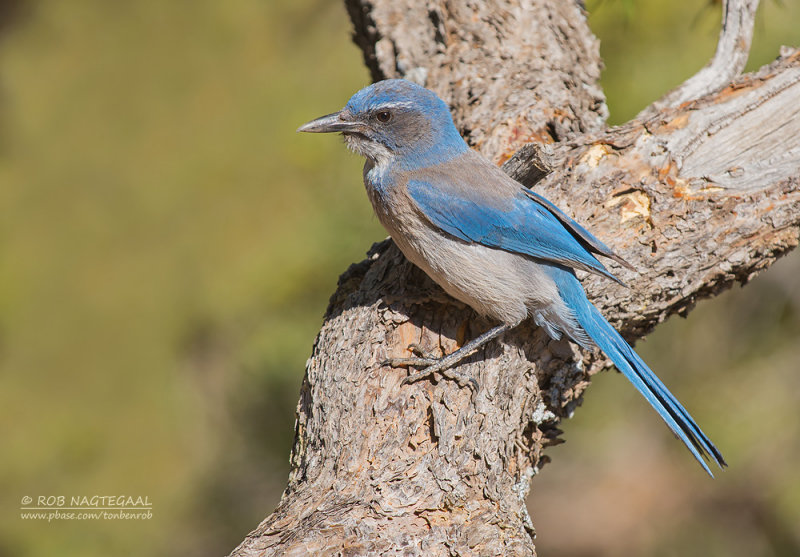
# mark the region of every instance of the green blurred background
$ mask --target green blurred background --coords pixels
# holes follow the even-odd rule
[[[336,109],[369,80],[339,1],[195,1],[3,0],[0,4],[0,417],[2,428],[0,556],[225,555],[276,505],[286,479],[297,395],[307,357],[338,274],[385,235],[371,212],[360,182],[361,161],[334,139],[295,135],[298,124]],[[534,483],[530,505],[541,555],[798,555],[800,545],[800,255],[792,254],[747,286],[700,304],[687,320],[672,319],[637,347],[724,451],[732,467],[711,482],[624,380],[612,373],[599,375],[574,419],[564,424],[566,444],[549,450],[554,461]],[[717,2],[608,0],[588,4],[607,67],[603,79],[613,123],[620,123],[701,67],[713,53],[721,15]],[[148,495],[154,518],[143,521],[32,521],[19,518],[24,495]],[[749,69],[771,61],[781,44],[800,44],[799,0],[772,1],[761,6]]]

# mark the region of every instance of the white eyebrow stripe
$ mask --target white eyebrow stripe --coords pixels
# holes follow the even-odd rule
[[[408,101],[392,101],[390,102],[382,103],[374,107],[374,110],[384,109],[399,108],[408,108],[413,107],[413,103]]]

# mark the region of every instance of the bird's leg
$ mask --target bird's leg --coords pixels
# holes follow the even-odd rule
[[[412,351],[420,357],[414,358],[395,358],[387,360],[385,364],[394,367],[406,367],[411,366],[424,369],[424,370],[406,377],[403,384],[411,383],[436,373],[441,373],[446,377],[457,381],[460,386],[472,385],[473,389],[477,389],[477,382],[473,379],[454,372],[451,368],[489,342],[512,328],[512,325],[504,324],[495,327],[472,340],[457,350],[441,358],[426,357],[416,344],[409,347]]]

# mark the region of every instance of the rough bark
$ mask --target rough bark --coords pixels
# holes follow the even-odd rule
[[[469,143],[497,162],[504,162],[526,142],[551,143],[572,133],[603,129],[607,113],[604,96],[598,84],[600,76],[599,42],[589,29],[584,12],[578,3],[559,0],[463,0],[447,2],[344,0],[355,27],[354,40],[361,49],[374,80],[403,77],[414,80],[432,89],[452,107],[455,120]]]
[[[785,50],[777,62],[694,101],[654,111],[647,119],[604,130],[605,107],[598,86],[597,44],[578,5],[556,1],[530,2],[512,9],[507,2],[439,3],[351,0],[347,3],[356,27],[356,39],[375,78],[409,75],[423,80],[451,103],[458,123],[475,147],[500,162],[525,141],[560,140],[546,149],[526,147],[504,165],[506,171],[528,185],[553,168],[535,187],[582,223],[640,270],[636,273],[613,266],[630,289],[590,276],[584,281],[591,299],[631,341],[673,313],[688,311],[699,298],[715,294],[736,281],[745,281],[799,243],[800,221],[800,52]],[[385,357],[409,355],[405,348],[414,341],[427,351],[446,353],[492,325],[449,297],[402,256],[390,240],[372,246],[367,258],[342,274],[309,360],[297,412],[296,437],[288,486],[278,507],[231,555],[534,555],[533,528],[524,505],[530,481],[547,459],[542,450],[557,440],[559,420],[570,415],[593,373],[607,364],[598,354],[585,354],[566,341],[553,341],[532,325],[524,325],[470,358],[459,370],[476,378],[481,388],[475,393],[447,380],[400,385],[407,371],[380,366]]]

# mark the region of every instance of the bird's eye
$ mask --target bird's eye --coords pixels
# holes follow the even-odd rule
[[[391,119],[392,115],[391,112],[387,111],[388,110],[384,110],[376,113],[376,117],[379,122],[384,123],[388,123]]]

